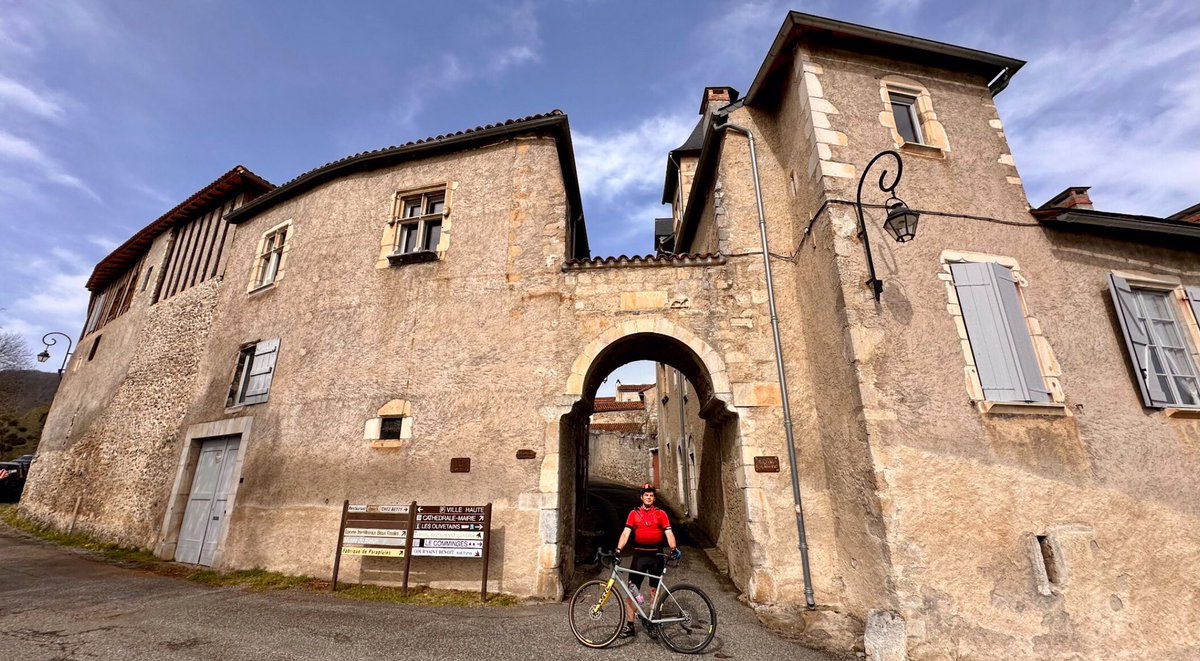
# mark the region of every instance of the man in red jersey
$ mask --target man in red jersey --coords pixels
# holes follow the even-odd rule
[[[620,555],[632,536],[634,548],[630,569],[650,574],[661,575],[664,567],[664,558],[660,555],[664,540],[676,558],[681,557],[666,512],[653,506],[656,499],[656,488],[651,484],[645,484],[641,491],[641,506],[631,511],[627,518],[624,529],[617,544],[616,553]],[[626,626],[621,635],[623,637],[633,636],[635,632],[633,625],[635,611],[632,603],[626,603]],[[651,611],[655,602],[658,578],[650,578],[650,599]],[[644,576],[637,574],[631,574],[631,579],[640,591]]]

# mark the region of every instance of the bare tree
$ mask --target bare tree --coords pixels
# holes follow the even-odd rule
[[[0,371],[6,370],[25,369],[31,365],[31,353],[23,338],[18,332],[0,332]]]

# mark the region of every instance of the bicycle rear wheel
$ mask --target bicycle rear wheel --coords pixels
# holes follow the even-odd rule
[[[670,594],[660,595],[661,601],[656,608],[653,620],[670,620],[659,624],[660,639],[676,652],[685,653],[698,653],[708,646],[714,637],[717,622],[715,610],[709,597],[697,587],[685,583],[670,588]]]
[[[569,621],[572,632],[579,641],[587,647],[600,648],[610,645],[619,635],[625,622],[625,614],[624,599],[619,587],[614,585],[608,599],[602,603],[606,586],[608,582],[604,580],[592,580],[580,586],[572,596],[569,607]]]

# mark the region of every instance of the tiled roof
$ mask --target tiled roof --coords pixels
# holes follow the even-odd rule
[[[617,402],[614,397],[596,397],[593,406],[593,413],[598,413],[624,411],[637,411],[644,410],[644,405],[641,401],[629,402]]]
[[[154,239],[178,223],[191,217],[214,202],[242,190],[247,191],[247,201],[262,193],[273,189],[274,185],[242,166],[237,165],[146,226],[98,263],[86,284],[87,289],[97,291],[116,278],[124,274],[126,270],[146,253]]]
[[[655,387],[655,384],[629,384],[627,385],[623,384],[616,387],[617,391],[622,392],[643,392],[652,388]]]
[[[620,433],[641,433],[643,430],[640,424],[633,422],[621,422],[617,423],[593,423],[588,426],[591,431],[606,431]]]
[[[565,136],[565,150],[570,151],[569,131],[566,127],[566,114],[556,108],[549,113],[537,114],[416,140],[393,146],[361,152],[330,162],[306,172],[281,185],[270,193],[230,214],[232,222],[241,222],[285,200],[320,184],[354,172],[389,166],[400,161],[422,156],[446,153],[468,148],[490,139],[507,137],[511,133],[534,130],[543,126],[551,126],[562,131]],[[571,202],[578,206],[573,154],[567,154],[563,173],[568,189],[568,195],[577,198]]]
[[[668,254],[637,256],[626,256],[626,255],[567,260],[562,267],[562,271],[598,268],[619,267],[692,266],[702,266],[721,265],[727,262],[725,256],[713,252],[703,254]]]

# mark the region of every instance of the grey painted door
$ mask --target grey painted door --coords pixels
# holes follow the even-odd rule
[[[235,468],[240,437],[234,436],[207,440],[202,443],[182,525],[175,560],[182,562],[211,566],[215,552],[226,522],[229,497],[236,479]]]

